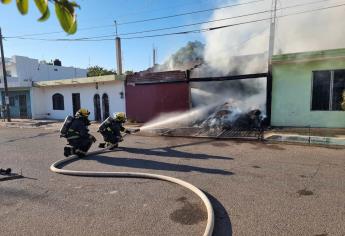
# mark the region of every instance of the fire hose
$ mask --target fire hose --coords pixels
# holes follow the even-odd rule
[[[155,174],[148,173],[132,172],[111,172],[89,171],[83,171],[60,169],[58,167],[66,163],[69,163],[76,160],[81,159],[77,155],[73,155],[69,157],[58,161],[57,161],[50,166],[50,170],[56,173],[66,175],[88,177],[111,177],[134,178],[141,178],[161,180],[177,184],[190,190],[200,197],[204,204],[206,208],[207,212],[207,222],[205,230],[203,236],[211,236],[213,232],[214,224],[214,213],[213,208],[209,200],[205,194],[199,189],[193,185],[185,181],[175,178],[167,176]],[[85,156],[95,155],[107,152],[111,147],[108,147],[103,149],[91,152],[90,152]]]

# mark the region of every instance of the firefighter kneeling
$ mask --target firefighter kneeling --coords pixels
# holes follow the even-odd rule
[[[130,134],[131,132],[123,127],[123,125],[126,121],[126,117],[125,113],[121,112],[114,114],[114,118],[110,117],[107,118],[100,126],[98,132],[100,132],[102,135],[104,139],[105,143],[100,143],[99,146],[101,148],[112,146],[112,148],[118,147],[118,143],[122,141],[123,141],[123,136],[122,138],[121,132],[126,132],[124,133]]]
[[[88,127],[90,124],[88,117],[90,113],[87,109],[80,108],[76,113],[74,117],[70,116],[66,117],[65,121],[60,131],[61,132],[61,136],[66,138],[70,146],[66,146],[64,149],[64,154],[66,157],[73,154],[77,154],[79,156],[83,156],[87,153],[91,146],[93,142],[96,142],[96,138],[89,134],[89,130]]]

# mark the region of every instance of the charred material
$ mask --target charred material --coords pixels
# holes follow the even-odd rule
[[[227,102],[210,110],[202,117],[200,117],[192,123],[189,127],[170,129],[161,129],[160,135],[175,136],[207,137],[222,138],[249,138],[262,139],[265,126],[265,119],[266,119],[261,110],[257,109],[254,109],[244,113],[230,102]]]

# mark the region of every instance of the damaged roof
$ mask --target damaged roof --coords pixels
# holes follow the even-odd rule
[[[154,72],[140,72],[129,75],[128,74],[126,79],[128,84],[142,84],[155,83],[170,82],[187,81],[187,77],[185,71],[176,70],[174,71]]]

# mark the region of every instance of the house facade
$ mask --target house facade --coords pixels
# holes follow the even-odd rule
[[[61,66],[61,62],[59,60],[55,60],[53,64],[49,64],[42,62],[40,62],[36,59],[20,56],[14,56],[11,58],[5,58],[6,70],[9,94],[9,101],[11,117],[16,118],[31,118],[32,116],[30,90],[34,82],[72,78],[86,77],[87,70],[78,68]],[[5,98],[3,77],[1,72],[0,81],[0,93],[1,97],[0,102],[0,107],[5,104]]]
[[[125,112],[124,83],[124,76],[107,75],[107,76],[92,77],[60,80],[44,81],[35,82],[31,90],[32,118],[35,119],[64,119],[66,116],[75,114],[78,109],[85,108],[90,111],[90,120],[101,121],[116,112]]]
[[[300,53],[277,55],[273,57],[273,77],[272,100],[272,126],[299,127],[316,127],[339,128],[345,128],[345,112],[342,108],[341,104],[343,101],[342,95],[345,90],[345,49],[337,49],[335,50],[330,50]]]

